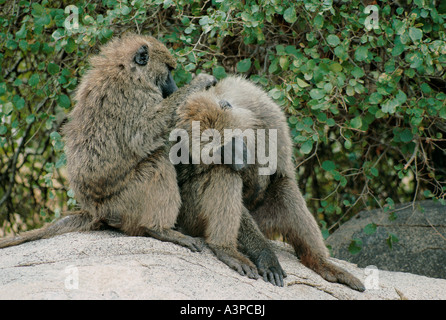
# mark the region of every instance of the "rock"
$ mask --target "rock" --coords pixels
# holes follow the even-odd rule
[[[264,299],[446,299],[446,280],[434,279],[406,273],[361,269],[352,264],[334,259],[333,262],[345,268],[364,281],[368,289],[362,293],[353,290],[343,285],[330,283],[302,265],[296,258],[291,247],[280,242],[274,242],[274,247],[282,266],[288,275],[285,287],[275,287],[261,279],[255,280],[243,277],[215,258],[207,247],[200,253],[194,253],[182,247],[150,238],[130,237],[113,231],[100,231],[84,233],[71,233],[0,250],[0,299],[199,299],[222,299],[241,300]]]
[[[389,219],[389,213],[385,213],[381,210],[376,210],[360,212],[357,216],[345,223],[328,238],[327,242],[332,248],[332,255],[337,258],[349,261],[363,268],[369,265],[374,265],[383,270],[407,272],[437,278],[446,279],[446,206],[430,201],[417,202],[414,211],[411,203],[396,207],[395,214],[397,218],[393,220]],[[348,249],[352,239],[361,239],[363,248],[356,254],[350,253]],[[365,226],[372,223],[377,225],[375,233],[368,235],[363,232]],[[398,242],[393,242],[390,250],[387,240],[392,233],[398,238]]]

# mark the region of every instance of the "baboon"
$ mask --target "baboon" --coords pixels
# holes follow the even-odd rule
[[[187,164],[181,163],[176,166],[181,194],[183,202],[178,219],[178,223],[186,233],[192,236],[204,235],[208,244],[220,259],[236,270],[246,269],[245,273],[249,274],[250,263],[238,252],[237,248],[254,262],[260,272],[272,272],[280,284],[280,277],[285,276],[276,258],[271,256],[268,241],[259,233],[258,228],[268,237],[281,234],[286,241],[291,244],[303,264],[316,272],[328,281],[343,283],[356,290],[363,291],[364,286],[357,278],[332,263],[327,259],[329,255],[317,223],[307,207],[296,181],[296,174],[292,159],[292,142],[285,115],[263,90],[243,78],[231,76],[222,80],[207,91],[191,95],[186,103],[178,108],[179,121],[176,127],[185,129],[193,137],[189,143],[201,143],[201,152],[205,149],[217,161],[213,163]],[[237,133],[225,138],[223,142],[213,141],[207,145],[202,142],[207,139],[200,136],[208,129],[216,129],[223,137],[225,129],[240,129]],[[263,135],[257,131],[255,143],[250,143],[248,130],[264,129]],[[269,150],[270,162],[267,169],[260,151]],[[193,121],[199,121],[200,131],[193,132]],[[234,140],[244,140],[241,147],[234,147]],[[236,158],[244,160],[237,165],[229,163]],[[233,150],[232,155],[226,156],[226,150]]]
[[[44,228],[27,232],[16,237],[0,240],[0,248],[74,231],[98,230],[107,227],[118,229],[126,234],[136,236],[150,236],[160,240],[173,242],[195,251],[201,251],[202,241],[183,234],[173,229],[181,202],[174,165],[168,159],[167,135],[176,120],[176,109],[189,95],[207,88],[215,83],[215,77],[203,74],[199,75],[187,86],[178,89],[173,79],[170,71],[176,67],[176,62],[165,46],[153,37],[132,34],[115,39],[102,47],[99,54],[90,59],[91,67],[83,77],[76,93],[76,104],[69,116],[69,121],[63,128],[67,165],[68,181],[80,206],[79,210]]]

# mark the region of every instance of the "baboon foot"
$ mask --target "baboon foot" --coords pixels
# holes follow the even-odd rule
[[[170,229],[166,229],[159,231],[152,230],[145,228],[145,234],[156,239],[167,242],[171,242],[187,248],[194,252],[201,252],[204,246],[203,242],[200,238],[196,238],[186,235],[174,230]]]
[[[269,282],[274,285],[282,287],[284,286],[283,278],[287,277],[286,273],[285,273],[280,264],[276,256],[272,251],[264,249],[253,261],[257,267],[257,269],[260,275],[263,276],[264,281]]]
[[[357,278],[345,270],[335,265],[324,258],[318,258],[316,264],[314,260],[311,262],[308,261],[309,259],[302,258],[302,263],[313,270],[326,280],[330,282],[339,283],[344,284],[353,289],[362,292],[366,290],[362,282]]]
[[[241,275],[253,279],[258,279],[259,275],[255,266],[251,261],[240,253],[233,249],[214,245],[209,245],[209,246],[219,260],[223,262],[232,269],[236,271]]]

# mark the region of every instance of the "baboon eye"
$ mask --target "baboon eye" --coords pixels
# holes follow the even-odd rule
[[[148,47],[146,45],[142,45],[137,51],[134,58],[135,63],[136,63],[139,65],[146,65],[149,59]]]

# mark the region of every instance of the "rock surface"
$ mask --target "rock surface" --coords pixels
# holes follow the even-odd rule
[[[385,213],[381,210],[364,211],[344,224],[326,240],[331,247],[333,257],[354,263],[361,267],[374,265],[383,270],[407,272],[437,278],[446,279],[446,206],[430,201],[417,202],[414,211],[411,203],[398,206],[395,211],[396,219],[389,220],[390,213]],[[358,254],[351,254],[348,249],[352,239],[359,239],[362,243],[362,247]],[[376,232],[370,235],[364,233],[364,227],[372,223],[376,225]],[[393,242],[391,250],[386,240],[391,233],[398,238],[398,242]]]
[[[257,299],[446,299],[446,280],[428,278],[411,274],[378,270],[360,269],[344,261],[332,260],[365,281],[367,289],[364,293],[357,292],[339,284],[328,283],[319,276],[299,263],[289,245],[274,241],[275,250],[284,269],[288,274],[285,287],[275,287],[261,279],[253,280],[241,276],[216,259],[208,248],[200,253],[194,253],[182,247],[150,238],[130,237],[110,231],[84,233],[71,233],[0,250],[0,299],[216,299],[246,300]]]

